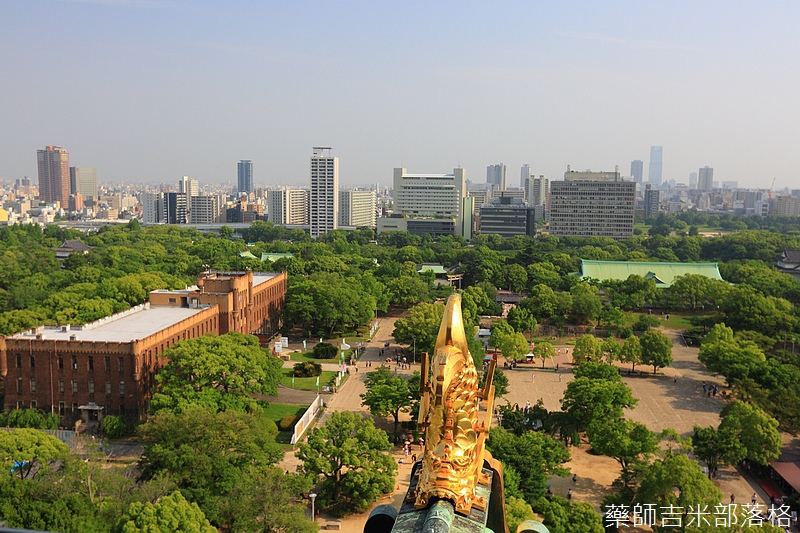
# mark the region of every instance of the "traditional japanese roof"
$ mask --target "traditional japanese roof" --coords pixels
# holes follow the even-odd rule
[[[295,256],[291,253],[262,253],[260,259],[263,263],[263,261],[276,261],[282,258],[291,258]]]
[[[580,277],[602,280],[625,280],[632,274],[639,275],[646,279],[654,279],[657,287],[662,288],[670,287],[676,277],[690,274],[701,275],[716,280],[723,281],[716,262],[712,263],[649,262],[610,261],[582,260]]]
[[[239,254],[240,257],[251,259],[258,259],[256,256],[252,254],[249,250],[244,250],[246,251],[241,251]]]
[[[788,264],[800,264],[800,249],[787,249],[783,251],[783,255],[781,258],[781,262]]]
[[[62,249],[68,249],[72,251],[87,252],[92,248],[86,244],[78,239],[67,239],[57,248]]]
[[[439,274],[444,275],[448,273],[448,270],[444,268],[441,264],[427,263],[423,263],[417,270],[418,273],[431,271],[435,274]]]

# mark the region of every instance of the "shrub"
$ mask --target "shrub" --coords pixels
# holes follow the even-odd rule
[[[313,358],[318,359],[336,359],[338,351],[337,347],[329,343],[320,342],[313,349],[311,354]]]
[[[7,413],[0,414],[0,426],[22,428],[45,429],[53,430],[58,429],[59,417],[57,413],[45,413],[43,410],[35,409],[14,409]]]
[[[310,377],[319,376],[322,371],[320,363],[310,362],[299,362],[294,365],[293,370],[293,375],[296,377]]]
[[[283,431],[287,431],[292,430],[296,422],[298,417],[292,414],[287,414],[281,418],[278,424],[279,430]]]
[[[126,435],[128,431],[127,425],[121,416],[109,415],[103,418],[100,424],[100,429],[105,436],[112,439],[120,438]]]
[[[629,337],[633,334],[633,329],[629,326],[621,326],[617,328],[617,336],[623,339],[627,339]]]
[[[636,331],[640,331],[647,332],[650,328],[659,326],[659,321],[658,317],[644,314],[640,314],[637,319],[633,325],[633,329]]]

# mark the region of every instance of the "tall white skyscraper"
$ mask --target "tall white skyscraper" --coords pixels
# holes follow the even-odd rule
[[[707,191],[709,192],[713,190],[713,168],[706,166],[699,169],[697,189],[701,191]]]
[[[521,166],[520,177],[520,187],[525,189],[527,181],[532,175],[531,164],[525,164]]]
[[[339,161],[337,157],[330,156],[331,147],[314,147],[311,159],[311,183],[309,212],[311,237],[316,238],[338,227],[339,195]]]
[[[183,176],[179,182],[179,192],[187,195],[187,197],[198,196],[199,194],[199,185],[197,179],[192,179],[187,176]]]
[[[532,176],[528,178],[525,187],[525,197],[529,205],[534,206],[546,205],[549,192],[549,180],[542,175],[538,177]]]
[[[487,166],[487,183],[492,189],[505,190],[506,188],[506,165],[501,163],[499,164]]]
[[[648,181],[659,188],[662,182],[663,156],[663,146],[651,146],[649,166]]]

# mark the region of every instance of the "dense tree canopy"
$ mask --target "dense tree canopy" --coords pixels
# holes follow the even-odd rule
[[[200,405],[215,411],[254,409],[259,403],[253,398],[252,394],[276,395],[282,361],[261,349],[257,337],[232,332],[221,336],[205,336],[180,342],[163,354],[170,361],[160,369],[156,377],[158,384],[152,400],[151,409],[154,413],[164,410],[179,412],[191,405]]]

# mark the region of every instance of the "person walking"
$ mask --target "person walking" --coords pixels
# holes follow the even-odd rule
[[[567,499],[570,500],[571,500],[572,496],[572,490],[573,489],[569,488],[567,494]]]
[[[575,484],[577,481],[577,474],[573,474],[572,479],[573,484]]]
[[[732,493],[731,492],[730,499],[730,503],[732,506],[735,502],[735,495]]]
[[[756,492],[754,492],[751,498],[751,501],[753,505],[755,505],[757,501],[757,496]]]

